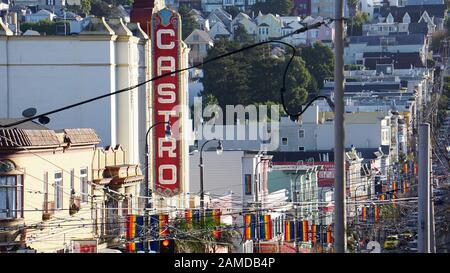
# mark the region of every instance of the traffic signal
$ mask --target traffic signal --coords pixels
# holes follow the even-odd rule
[[[175,244],[174,239],[163,239],[165,240],[160,240],[160,248],[159,246],[160,253],[175,253]]]

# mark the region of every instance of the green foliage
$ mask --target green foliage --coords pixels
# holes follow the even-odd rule
[[[442,41],[448,37],[448,35],[446,31],[438,31],[434,33],[433,32],[431,39],[431,47],[430,45],[431,50],[435,53],[439,53],[441,49],[442,43]]]
[[[175,237],[177,238],[176,243],[176,253],[207,253],[207,249],[212,249],[214,253],[219,245],[231,248],[233,244],[233,238],[238,237],[238,232],[234,229],[232,229],[227,226],[219,224],[212,220],[207,218],[203,224],[199,223],[192,223],[188,224],[184,219],[180,218],[175,221]],[[223,229],[219,238],[214,238],[213,233],[214,228]]]
[[[362,34],[362,25],[367,22],[368,22],[369,18],[368,14],[364,12],[357,11],[354,16],[351,16],[347,24],[347,30],[349,34],[349,36],[361,36]]]
[[[181,5],[178,11],[181,17],[182,23],[182,39],[185,40],[194,30],[199,28],[198,24],[195,20],[192,14],[189,14],[189,10],[185,5]]]
[[[235,6],[227,6],[225,9],[225,11],[229,13],[232,17],[233,18],[234,18],[241,12],[239,8]]]
[[[281,16],[287,16],[291,14],[294,6],[293,1],[294,0],[267,0],[264,2],[256,2],[252,9],[257,15],[260,10],[263,14],[273,13],[271,14],[277,14]]]
[[[316,83],[317,87],[313,88],[310,92],[316,92],[323,87],[324,80],[333,76],[334,74],[334,56],[332,50],[326,46],[318,42],[311,47],[301,47],[300,55],[305,62],[306,66],[313,77]]]
[[[253,43],[255,42],[255,38],[247,32],[244,26],[240,25],[238,25],[238,26],[234,33],[234,41],[235,41],[241,44],[248,44]]]
[[[211,94],[218,100],[220,106],[224,109],[226,105],[253,105],[259,103],[264,103],[276,100],[280,97],[279,92],[282,85],[282,75],[287,63],[287,58],[277,58],[270,55],[271,47],[267,45],[227,57],[210,64],[204,65],[204,76],[203,80],[204,90],[202,94],[204,96]],[[287,83],[286,100],[290,107],[297,109],[305,102],[309,91],[315,88],[315,83],[304,62],[299,56],[296,56],[291,64],[286,83]],[[208,58],[212,58],[240,48],[239,43],[222,40],[216,43],[215,47],[210,49],[208,53]]]
[[[36,23],[25,22],[20,25],[20,29],[22,33],[29,29],[32,30],[39,32],[40,34],[51,35],[56,35],[57,33],[57,29],[60,29],[64,27],[65,23],[67,28],[67,33],[70,33],[70,27],[68,23],[63,21],[55,22],[54,22],[47,19]]]
[[[89,0],[81,0],[81,11],[85,17],[86,16],[90,14],[89,13],[91,10],[91,1]]]
[[[95,0],[91,0],[91,9],[90,11],[92,15],[103,17],[110,17],[112,16],[114,11],[114,6],[110,3],[105,2],[107,1]]]

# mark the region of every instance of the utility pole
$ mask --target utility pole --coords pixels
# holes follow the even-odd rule
[[[345,253],[346,249],[346,217],[345,182],[345,169],[344,146],[345,142],[344,119],[344,62],[343,58],[344,52],[344,20],[343,16],[344,10],[344,5],[343,0],[335,0],[335,48],[334,52],[335,64],[334,76],[335,86],[335,118],[334,123],[335,145],[334,151],[335,163],[334,202],[335,200],[335,227],[334,232],[335,252],[340,253]]]
[[[430,146],[430,124],[424,123],[419,125],[419,153],[418,157],[419,169],[419,184],[418,195],[419,199],[418,208],[418,249],[419,253],[430,253],[431,251],[430,243],[431,239],[430,222],[430,186]]]

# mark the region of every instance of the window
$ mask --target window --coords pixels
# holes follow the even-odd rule
[[[0,219],[17,218],[23,218],[23,175],[11,175],[9,176],[0,176]]]
[[[245,195],[250,195],[252,194],[251,175],[252,174],[245,174],[244,178],[245,186]]]
[[[288,143],[288,138],[287,137],[283,137],[282,140],[282,145],[287,145]]]
[[[57,209],[61,209],[63,208],[62,203],[63,184],[62,178],[62,174],[61,172],[57,172],[54,176],[54,180],[55,198],[55,208]]]
[[[88,202],[88,187],[87,168],[83,168],[85,169],[80,169],[80,183],[81,201],[84,202]]]
[[[304,138],[304,132],[305,134],[304,130],[299,130],[299,138]]]
[[[75,191],[74,184],[75,176],[74,169],[71,169],[70,174],[70,185],[71,193]]]
[[[305,151],[305,147],[301,146],[299,146],[298,149],[300,151]]]

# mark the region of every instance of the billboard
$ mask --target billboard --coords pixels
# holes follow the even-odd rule
[[[179,73],[153,80],[153,104],[153,124],[170,121],[172,128],[172,137],[166,139],[165,130],[165,126],[161,125],[157,126],[153,129],[154,137],[154,167],[153,178],[155,189],[157,193],[165,196],[173,196],[180,193],[181,186],[182,158],[181,127],[181,105],[183,100],[182,96],[181,75]],[[166,8],[152,15],[152,26],[151,30],[152,48],[153,57],[152,62],[153,77],[157,77],[177,70],[181,68],[181,19],[178,13]]]

